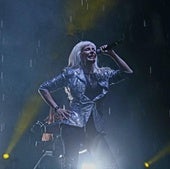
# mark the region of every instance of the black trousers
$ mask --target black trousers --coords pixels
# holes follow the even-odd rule
[[[62,125],[61,127],[62,131],[61,135],[64,143],[64,150],[65,162],[64,169],[77,169],[78,160],[80,148],[82,148],[82,147],[87,149],[91,157],[97,166],[97,168],[106,169],[111,169],[115,168],[114,166],[115,160],[114,162],[113,156],[103,134],[99,133],[95,130],[94,124],[92,118],[90,118],[86,126],[86,128],[82,128],[66,125]]]

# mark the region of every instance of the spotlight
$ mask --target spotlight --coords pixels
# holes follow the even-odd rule
[[[147,162],[145,162],[144,165],[147,169],[148,168],[150,167],[150,164]]]
[[[4,160],[5,158],[5,160],[9,159],[10,155],[8,153],[4,153],[2,156]]]

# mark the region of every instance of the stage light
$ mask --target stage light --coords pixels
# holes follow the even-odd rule
[[[162,158],[169,154],[170,154],[170,143],[166,146],[152,157],[152,158],[147,161],[149,162],[145,162],[144,165],[147,169],[148,168],[152,165],[157,162]]]
[[[42,102],[41,97],[40,99],[39,95],[35,95],[30,98],[29,99],[24,106],[21,114],[20,118],[19,118],[15,128],[14,127],[14,131],[9,143],[9,144],[6,150],[7,153],[10,154],[18,142],[19,140],[32,122],[38,113]]]
[[[150,167],[150,164],[147,162],[145,162],[144,165],[147,169],[148,168]]]
[[[10,155],[8,153],[4,153],[2,156],[4,160],[5,158],[5,160],[9,159]]]

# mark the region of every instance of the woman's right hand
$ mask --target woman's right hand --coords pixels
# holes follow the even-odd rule
[[[108,55],[112,55],[113,51],[114,53],[113,49],[107,49],[108,45],[102,45],[101,47],[100,45],[100,50],[102,54]]]
[[[69,119],[69,118],[71,115],[71,111],[67,110],[64,108],[58,108],[56,111],[56,116],[57,120],[60,120]]]

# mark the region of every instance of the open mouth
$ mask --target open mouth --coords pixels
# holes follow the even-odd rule
[[[95,60],[96,59],[96,55],[90,55],[86,58],[89,60]]]

